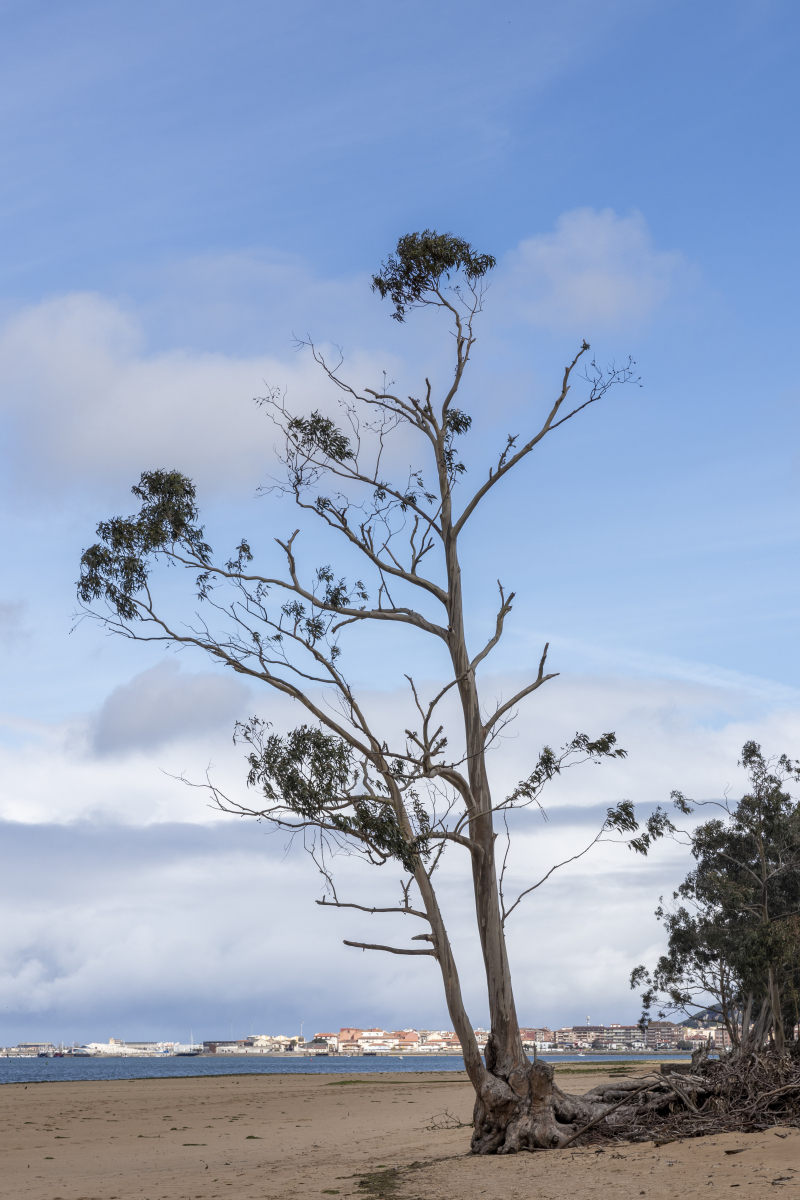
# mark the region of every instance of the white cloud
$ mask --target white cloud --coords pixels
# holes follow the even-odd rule
[[[176,821],[196,822],[213,819],[202,794],[171,778],[182,774],[201,782],[210,761],[221,786],[242,792],[244,773],[243,747],[230,744],[233,720],[254,710],[281,731],[306,719],[304,710],[266,688],[251,691],[227,673],[182,673],[169,659],[113,691],[96,714],[52,724],[5,717],[1,725],[0,766],[5,783],[0,803],[0,819],[28,822],[67,822],[98,816],[137,826]],[[751,737],[762,742],[768,753],[789,751],[800,741],[800,702],[784,698],[773,702],[742,684],[738,688],[670,679],[565,676],[554,679],[520,706],[520,714],[488,757],[494,792],[506,793],[529,773],[543,744],[562,745],[578,730],[594,736],[613,729],[629,757],[623,761],[568,772],[549,786],[546,806],[583,806],[597,811],[623,797],[648,806],[667,802],[674,787],[698,798],[718,797],[729,784],[734,790],[744,783],[736,764],[743,742]],[[409,690],[381,691],[359,690],[361,704],[371,714],[378,736],[394,741],[415,718]],[[487,707],[517,691],[523,675],[488,676],[480,685]],[[459,744],[457,715],[443,703],[441,712],[452,749]],[[435,681],[416,680],[422,698],[438,689]]]
[[[179,350],[149,354],[137,319],[114,302],[94,294],[73,294],[34,305],[9,318],[0,334],[0,401],[13,428],[20,482],[88,488],[136,482],[140,471],[160,466],[179,469],[195,478],[203,488],[242,493],[267,480],[273,460],[274,427],[252,400],[271,387],[287,388],[291,405],[329,407],[334,393],[309,355],[237,357],[230,355]],[[352,354],[347,364],[359,382],[378,379],[389,355],[377,364],[364,355]]]
[[[0,989],[4,997],[0,1042],[15,1041],[26,1035],[51,1038],[188,1037],[184,1022],[205,1038],[235,1031],[297,1032],[301,1019],[317,1027],[354,1023],[440,1027],[449,1025],[437,966],[430,960],[406,960],[344,948],[342,938],[406,945],[413,930],[403,918],[321,910],[313,901],[320,894],[319,877],[299,846],[286,856],[281,843],[252,822],[209,828],[164,825],[141,830],[90,822],[70,827],[4,825],[0,833],[0,898],[5,916],[0,931]],[[518,1007],[523,1021],[579,1021],[587,1011],[605,1020],[635,1015],[635,998],[627,992],[627,973],[654,948],[658,928],[651,914],[659,891],[675,877],[675,867],[663,863],[635,872],[618,849],[614,859],[594,863],[595,872],[575,872],[541,893],[513,920],[510,948]],[[456,859],[439,886],[470,1013],[475,1023],[486,1024],[487,1016],[465,861]],[[397,902],[394,872],[363,870],[344,860],[341,872],[342,895],[361,902]]]
[[[0,887],[5,916],[0,935],[0,983],[14,1016],[14,1037],[37,1036],[36,1020],[48,1036],[141,1036],[174,1031],[180,1020],[192,1021],[204,1036],[220,1035],[222,1019],[288,1031],[301,1021],[439,1025],[448,1022],[435,967],[345,950],[341,938],[404,944],[409,934],[398,918],[323,912],[313,904],[321,881],[299,845],[286,855],[283,836],[266,837],[257,823],[223,818],[204,807],[205,797],[159,769],[201,780],[211,757],[215,778],[242,795],[245,763],[224,725],[237,700],[209,683],[214,676],[188,676],[164,667],[138,675],[104,706],[119,737],[128,713],[139,745],[123,757],[91,754],[96,717],[52,727],[8,721],[0,754],[3,779]],[[498,795],[528,772],[543,742],[559,744],[580,728],[595,733],[614,728],[631,755],[625,762],[578,769],[556,781],[545,799],[552,819],[522,818],[510,864],[509,891],[526,885],[586,844],[608,805],[625,796],[646,807],[666,802],[674,786],[697,798],[719,797],[727,784],[737,793],[745,783],[735,764],[743,740],[755,736],[769,752],[791,749],[800,739],[800,704],[772,704],[746,688],[671,680],[575,677],[555,680],[533,698],[491,766]],[[617,844],[600,847],[537,891],[513,917],[508,934],[518,1008],[524,1022],[635,1019],[637,997],[626,988],[631,966],[652,961],[662,941],[653,913],[659,894],[669,893],[690,867],[687,852],[663,843],[644,861]],[[472,1018],[484,1025],[487,1019],[466,861],[455,847],[438,884]],[[339,860],[340,896],[363,903],[397,901],[396,872],[373,869],[346,858]],[[407,695],[398,691],[365,697],[386,731],[406,723]],[[183,740],[156,745],[161,727],[138,729],[142,704],[160,712],[169,698],[179,711],[172,732]],[[269,695],[255,698],[254,707],[281,729],[301,718]],[[510,675],[486,680],[486,698],[509,695],[519,679]]]
[[[681,254],[656,249],[644,218],[638,211],[622,218],[612,210],[583,208],[562,214],[554,232],[524,240],[501,262],[497,287],[505,309],[513,307],[518,317],[531,323],[576,336],[590,337],[596,329],[610,329],[647,320],[667,297],[678,273],[684,268]]]
[[[319,884],[304,858],[262,852],[258,825],[238,823],[257,850],[230,843],[230,823],[206,807],[205,793],[184,787],[175,775],[201,781],[211,759],[216,781],[243,794],[243,748],[230,745],[230,726],[250,696],[226,675],[184,674],[166,662],[114,690],[98,712],[52,725],[8,718],[0,745],[0,817],[30,834],[6,895],[0,947],[0,981],[15,1008],[51,1018],[93,1010],[109,1013],[220,1012],[238,996],[255,1005],[265,994],[277,1013],[296,1012],[295,994],[329,1021],[446,1022],[436,971],[343,950],[341,936],[375,938],[378,921],[365,916],[322,913],[310,904]],[[8,321],[0,337],[0,391],[31,478],[65,484],[131,482],[146,466],[175,464],[209,488],[251,487],[265,476],[273,442],[270,427],[250,401],[267,383],[285,383],[301,405],[320,394],[318,375],[306,359],[148,350],[136,320],[116,304],[97,296],[69,296],[29,308]],[[582,843],[591,821],[622,796],[646,805],[665,803],[673,786],[696,796],[718,796],[728,782],[737,787],[736,757],[745,738],[758,737],[769,751],[792,750],[800,733],[800,707],[792,697],[770,698],[743,679],[723,686],[697,679],[561,678],[533,697],[490,764],[496,789],[501,794],[528,773],[543,743],[560,744],[579,729],[595,734],[613,728],[631,756],[625,762],[571,773],[555,782],[547,799],[554,821],[524,828],[512,866],[513,881],[521,885]],[[510,933],[520,1015],[526,1020],[578,1020],[582,1009],[603,1020],[619,1015],[629,966],[651,956],[659,935],[651,914],[655,898],[685,871],[666,847],[645,865],[617,847],[567,871],[520,912]],[[562,329],[580,321],[611,324],[652,312],[666,295],[680,260],[654,250],[641,218],[582,212],[565,215],[555,234],[525,242],[502,264],[498,292],[520,306],[528,319]],[[440,884],[474,1020],[486,1022],[464,863],[455,855]],[[412,722],[406,690],[369,696],[387,735]],[[391,894],[390,872],[364,873],[344,862],[345,883],[354,898]],[[282,729],[303,716],[268,693],[253,698],[253,708]],[[485,680],[486,700],[511,694],[520,681],[510,674]],[[45,844],[58,846],[56,888],[42,866]],[[374,377],[376,359],[355,356],[354,374]],[[160,1031],[129,1028],[87,1030],[92,1036]],[[186,847],[195,837],[215,837],[201,851]],[[405,935],[381,925],[381,941]],[[559,806],[579,809],[556,821]],[[105,843],[96,833],[115,824]],[[264,964],[281,962],[280,976]]]
[[[763,742],[766,753],[790,752],[800,741],[800,697],[778,688],[779,700],[767,695],[765,682],[728,678],[723,685],[689,680],[572,675],[557,678],[521,705],[518,719],[507,731],[509,737],[490,758],[500,788],[510,787],[531,769],[527,766],[543,744],[561,745],[577,730],[595,736],[612,729],[629,756],[622,762],[571,772],[552,783],[547,799],[550,804],[609,804],[623,797],[647,805],[668,803],[670,790],[678,788],[698,798],[719,797],[728,784],[735,790],[745,779],[736,766],[743,743],[750,738]],[[505,699],[526,680],[522,675],[487,679],[481,691],[485,700]]]
[[[94,822],[59,831],[51,827],[4,826],[2,896],[5,916],[0,933],[0,981],[6,1025],[10,1010],[18,1023],[30,1014],[55,1037],[170,1036],[188,1040],[189,1031],[178,1024],[182,1016],[199,1037],[220,1036],[228,1026],[227,1018],[257,1020],[260,1027],[273,1027],[272,1009],[280,1009],[274,1020],[282,1027],[294,1004],[285,984],[302,987],[309,1007],[320,989],[317,973],[324,962],[326,979],[335,969],[338,948],[322,935],[311,963],[298,946],[297,910],[306,899],[306,917],[311,916],[304,860],[298,856],[274,872],[283,848],[253,823],[220,829],[160,826],[145,832]],[[279,971],[267,969],[267,961],[293,962]],[[211,1024],[218,1009],[226,1020]],[[15,1036],[4,1028],[3,1039]]]
[[[415,368],[407,384],[401,354],[423,363],[432,379],[451,369],[441,357],[450,344],[436,323],[416,321],[399,331],[363,278],[321,280],[302,263],[243,256],[189,260],[170,269],[162,298],[139,313],[101,295],[81,293],[56,297],[14,312],[0,328],[0,406],[11,427],[18,484],[87,489],[129,486],[143,469],[173,466],[193,476],[204,490],[249,491],[269,477],[275,433],[265,414],[252,403],[269,386],[286,387],[292,407],[333,406],[335,394],[309,356],[291,350],[291,330],[312,328],[347,344],[347,375],[359,386],[379,381],[385,368],[401,390],[419,385]],[[501,261],[490,300],[492,321],[521,319],[578,336],[649,317],[665,298],[682,266],[680,255],[656,250],[642,215],[580,209],[561,216],[555,232],[524,240]],[[150,341],[162,347],[199,339],[213,345],[216,333],[229,344],[272,347],[268,353],[229,353],[173,348],[153,351],[143,330],[148,327]],[[405,468],[405,438],[395,449]],[[248,331],[237,343],[235,329]]]
[[[222,254],[205,254],[164,264],[147,277],[149,297],[139,308],[149,341],[161,347],[200,345],[244,352],[249,348],[283,357],[289,356],[294,336],[311,336],[316,341],[350,342],[350,331],[359,330],[363,341],[372,346],[392,330],[390,307],[371,292],[369,276],[325,277],[316,274],[306,260],[273,253],[253,250]]]
[[[185,674],[174,659],[166,659],[113,690],[107,698],[93,723],[92,744],[97,754],[104,755],[151,749],[182,738],[198,738],[213,732],[229,731],[236,719],[243,717],[251,699],[251,691],[234,676],[219,674]]]
[[[207,769],[213,765],[216,781],[225,786],[242,787],[242,749],[231,744],[235,719],[248,716],[253,694],[232,675],[181,672],[177,663],[166,660],[112,691],[98,712],[50,724],[11,716],[0,717],[0,763],[5,772],[5,785],[0,807],[0,819],[36,824],[101,818],[141,826],[174,821],[197,822],[216,820],[207,792],[182,785],[179,776],[202,784]],[[261,698],[260,711],[273,715],[272,697]]]

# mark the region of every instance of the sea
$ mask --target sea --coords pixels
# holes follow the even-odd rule
[[[269,1074],[292,1075],[320,1074],[355,1075],[386,1073],[404,1073],[413,1074],[464,1071],[463,1057],[443,1055],[403,1057],[378,1055],[345,1057],[297,1056],[283,1058],[275,1056],[232,1056],[141,1058],[0,1058],[0,1084],[118,1080],[220,1076],[243,1076]],[[540,1055],[540,1059],[557,1065],[568,1062],[586,1064],[616,1064],[627,1061],[689,1061],[690,1055],[683,1053],[622,1054]]]

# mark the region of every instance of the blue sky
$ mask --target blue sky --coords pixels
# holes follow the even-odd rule
[[[519,593],[513,621],[489,686],[502,693],[551,640],[558,687],[523,715],[497,782],[519,779],[532,748],[589,724],[616,728],[631,757],[615,774],[573,785],[559,799],[586,808],[621,796],[656,804],[674,787],[709,796],[738,785],[736,750],[752,734],[770,751],[797,752],[800,717],[798,682],[797,154],[795,81],[800,19],[791,3],[593,3],[217,4],[0,3],[0,426],[2,437],[0,629],[5,795],[0,811],[17,866],[0,941],[0,1042],[37,1034],[94,1038],[106,1016],[140,1037],[164,1024],[247,1022],[265,995],[258,962],[280,952],[284,975],[260,1015],[274,1032],[307,1021],[446,1024],[436,981],[420,974],[403,988],[392,964],[352,965],[311,904],[316,883],[300,862],[274,854],[251,894],[271,917],[233,937],[245,893],[236,882],[236,854],[260,862],[261,842],[225,833],[215,868],[206,809],[167,773],[202,773],[210,758],[235,782],[239,767],[228,736],[235,717],[274,704],[217,676],[207,664],[109,640],[97,628],[74,624],[76,564],[100,517],[129,509],[129,488],[144,468],[175,465],[196,478],[213,543],[228,547],[246,532],[265,556],[294,516],[284,505],[253,496],[270,472],[272,438],[252,400],[266,384],[286,386],[301,408],[323,395],[292,334],[342,344],[357,376],[388,368],[409,381],[444,370],[439,329],[417,317],[399,328],[369,289],[369,278],[401,233],[425,227],[451,230],[498,257],[467,394],[476,427],[464,450],[471,473],[485,470],[485,451],[529,427],[555,389],[566,359],[585,336],[602,362],[635,357],[643,386],[616,392],[551,442],[482,519],[465,553],[474,636],[492,620],[497,575]],[[521,938],[516,971],[529,1020],[571,1022],[598,995],[611,1020],[635,1015],[625,972],[659,945],[651,907],[687,863],[671,848],[646,870],[610,856],[552,891],[527,918],[545,946],[557,912],[575,928],[572,963],[541,980],[534,950]],[[402,676],[417,649],[406,644],[354,650],[352,673],[399,720]],[[159,996],[131,989],[147,944],[164,965],[204,947],[209,972]],[[124,875],[97,866],[96,891],[115,912],[122,953],[87,897],[84,878],[120,838],[141,868]],[[44,886],[37,865],[64,836],[82,879]],[[166,912],[160,922],[135,883],[157,872]],[[452,917],[468,948],[468,907],[453,876]],[[297,933],[288,946],[273,930],[289,896]],[[589,895],[598,914],[584,949],[578,929]],[[552,853],[583,835],[580,821],[553,834]],[[476,1021],[485,1020],[474,963],[467,973]],[[242,1012],[228,993],[228,976],[240,960]],[[223,897],[202,885],[205,870],[231,881]],[[325,960],[331,987],[316,991],[311,963]],[[308,563],[329,552],[309,535]],[[598,872],[608,889],[606,910],[595,894]],[[375,997],[370,1013],[352,1009],[364,993]],[[195,944],[191,912],[208,935]]]

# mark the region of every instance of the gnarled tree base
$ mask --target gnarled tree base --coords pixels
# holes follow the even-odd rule
[[[568,1095],[554,1084],[552,1066],[540,1061],[518,1068],[507,1080],[488,1073],[475,1102],[472,1152],[476,1154],[513,1153],[523,1150],[551,1149],[561,1147],[569,1141],[585,1126],[608,1113],[618,1098],[619,1085],[608,1085],[607,1089],[597,1088],[582,1096]],[[604,1090],[616,1092],[613,1102],[606,1101]]]
[[[522,1064],[505,1079],[488,1071],[476,1098],[471,1151],[475,1154],[500,1154],[561,1148],[567,1145],[612,1140],[636,1141],[693,1137],[709,1133],[755,1130],[782,1125],[800,1126],[800,1048],[796,1045],[784,1053],[739,1054],[720,1061],[710,1060],[694,1064],[689,1075],[667,1068],[667,1073],[599,1085],[579,1097],[565,1093],[553,1081],[553,1067],[544,1062]]]

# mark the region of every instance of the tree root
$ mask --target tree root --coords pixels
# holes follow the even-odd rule
[[[472,1154],[502,1154],[615,1141],[673,1140],[723,1132],[740,1132],[784,1125],[800,1126],[800,1044],[783,1052],[741,1053],[718,1060],[705,1059],[694,1064],[690,1074],[671,1072],[642,1079],[601,1084],[580,1096],[564,1093],[553,1081],[553,1067],[542,1061],[518,1068],[507,1080],[490,1073],[476,1097]]]

